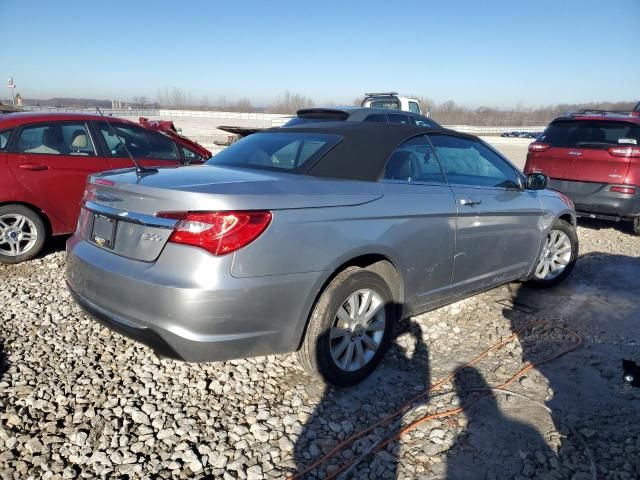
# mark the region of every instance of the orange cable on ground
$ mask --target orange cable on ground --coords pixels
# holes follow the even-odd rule
[[[536,321],[527,324],[511,335],[491,346],[467,363],[456,369],[449,375],[443,379],[433,384],[427,389],[403,404],[399,409],[383,418],[365,429],[352,435],[337,445],[329,452],[302,471],[290,476],[289,480],[299,479],[322,464],[328,459],[343,449],[355,440],[365,435],[377,427],[404,413],[412,404],[453,379],[460,371],[477,363],[489,353],[502,347],[507,344],[525,330],[540,325],[549,324],[549,321]],[[375,453],[393,441],[398,439],[406,433],[420,424],[433,419],[451,416],[461,413],[486,395],[482,395],[463,406],[443,412],[427,415],[416,420],[403,428],[397,433],[376,447]],[[576,339],[576,344],[536,363],[528,363],[505,382],[494,388],[504,388],[532,368],[554,360],[576,349],[582,344],[583,340],[579,334],[565,327],[555,325],[555,327],[565,331]],[[335,478],[352,465],[357,459],[343,465],[327,478],[331,479]]]

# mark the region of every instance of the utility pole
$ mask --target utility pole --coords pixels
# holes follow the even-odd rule
[[[12,105],[15,106],[15,99],[14,92],[16,87],[14,81],[12,77],[11,76],[8,80],[8,88],[10,89],[11,93],[12,101]]]

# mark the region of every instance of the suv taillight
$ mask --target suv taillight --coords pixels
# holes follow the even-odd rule
[[[612,155],[618,157],[640,157],[640,147],[630,146],[619,146],[615,147],[612,147],[607,150]]]
[[[636,193],[636,189],[633,187],[628,187],[614,186],[609,188],[610,191],[625,194],[629,194],[633,195]]]
[[[545,143],[539,142],[534,142],[529,145],[528,150],[530,152],[542,152],[548,150],[550,147],[550,145]]]
[[[169,239],[170,242],[200,247],[215,255],[224,255],[240,249],[255,240],[268,226],[272,218],[271,211],[223,211],[221,212],[161,212],[155,215],[159,217],[179,219]]]

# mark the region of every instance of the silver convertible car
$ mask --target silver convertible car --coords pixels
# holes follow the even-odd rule
[[[394,323],[404,316],[420,313],[510,281],[523,280],[537,286],[553,286],[568,275],[578,254],[574,206],[563,194],[545,189],[547,178],[538,173],[527,177],[491,147],[475,137],[439,128],[356,122],[326,122],[285,129],[275,129],[251,135],[216,155],[205,165],[144,171],[124,170],[103,173],[89,177],[76,233],[68,241],[67,283],[75,299],[90,314],[109,328],[152,347],[159,355],[199,362],[296,351],[302,367],[335,386],[349,386],[365,378],[377,366],[390,342]]]

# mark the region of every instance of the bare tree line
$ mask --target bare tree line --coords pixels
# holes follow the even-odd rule
[[[489,106],[482,106],[475,108],[457,104],[452,100],[439,103],[419,96],[421,107],[424,112],[427,106],[431,107],[432,117],[440,123],[447,125],[505,126],[530,126],[545,125],[555,118],[569,113],[587,109],[602,110],[614,110],[629,111],[634,108],[635,102],[600,102],[578,103],[573,104],[567,103],[549,105],[538,107],[526,107],[519,105],[511,109],[502,109]]]
[[[632,110],[636,102],[596,102],[573,104],[566,103],[549,105],[538,107],[526,107],[520,104],[512,108],[498,108],[490,106],[471,107],[459,104],[452,100],[437,102],[430,98],[417,95],[410,95],[418,99],[423,112],[430,110],[433,118],[444,125],[511,126],[530,126],[545,125],[554,118],[568,113],[585,109],[614,110]],[[265,112],[287,114],[294,114],[298,109],[311,107],[317,104],[311,98],[287,90],[270,105],[261,107],[255,106],[247,96],[231,102],[222,97],[212,103],[206,95],[196,102],[190,93],[180,88],[166,88],[158,90],[156,102],[152,102],[145,96],[133,97],[133,106],[139,108],[163,108],[249,112]],[[360,105],[364,97],[358,97],[353,100],[353,105]],[[335,106],[336,102],[323,102],[322,106]]]

